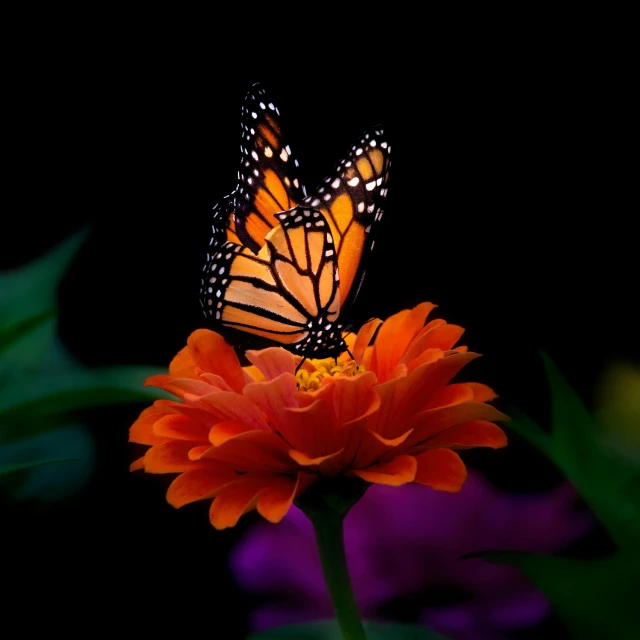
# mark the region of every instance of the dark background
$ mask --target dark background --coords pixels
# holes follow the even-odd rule
[[[1,268],[23,264],[87,224],[93,231],[72,264],[59,293],[61,338],[74,355],[87,365],[150,364],[166,367],[193,329],[203,326],[197,295],[212,206],[234,188],[239,158],[240,106],[251,83],[261,81],[281,111],[283,127],[309,190],[327,175],[366,128],[381,123],[389,130],[393,149],[390,194],[370,267],[353,316],[354,325],[429,300],[439,305],[434,315],[466,327],[463,343],[484,355],[465,370],[466,379],[486,382],[500,394],[499,403],[514,404],[544,423],[548,418],[548,392],[538,349],[546,349],[588,405],[601,368],[615,357],[639,360],[635,304],[637,277],[630,192],[631,164],[626,154],[630,110],[624,82],[598,61],[471,57],[426,65],[423,76],[394,69],[343,69],[297,76],[284,67],[281,73],[245,70],[233,76],[164,55],[140,56],[115,61],[106,55],[88,59],[79,51],[43,59],[14,78],[8,102],[13,115],[6,125],[9,165],[0,256]],[[210,527],[204,502],[175,511],[164,500],[169,478],[130,474],[127,467],[139,451],[127,442],[127,430],[143,407],[136,405],[83,412],[97,443],[98,461],[91,481],[77,497],[54,506],[2,504],[2,528],[12,553],[7,563],[17,611],[25,607],[52,628],[83,628],[73,611],[105,629],[156,632],[176,628],[231,640],[245,636],[245,617],[255,600],[237,589],[226,569],[226,552],[257,515],[244,516],[236,529],[217,532]],[[503,489],[522,492],[547,490],[562,479],[557,469],[511,431],[509,447],[501,451],[465,451],[465,459]],[[605,534],[598,530],[574,552],[590,558],[611,549]],[[226,334],[241,349],[254,346],[246,336]]]

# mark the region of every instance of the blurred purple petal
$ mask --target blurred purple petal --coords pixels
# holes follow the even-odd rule
[[[506,494],[495,489],[479,474],[470,472],[468,480],[460,493],[450,494],[415,485],[400,487],[372,486],[347,517],[345,523],[345,540],[349,565],[362,617],[384,621],[393,602],[405,599],[418,602],[416,619],[453,638],[463,640],[498,640],[506,638],[508,630],[526,627],[542,621],[550,613],[550,606],[542,594],[514,567],[489,563],[477,558],[459,560],[463,554],[489,550],[558,551],[586,533],[593,521],[590,515],[575,508],[576,493],[570,485],[563,485],[544,495]],[[238,583],[247,590],[264,596],[265,604],[253,613],[252,624],[255,631],[283,624],[333,616],[333,612],[322,576],[311,524],[297,508],[293,508],[278,526],[261,521],[248,531],[232,552],[230,562]],[[469,595],[468,599],[445,606],[419,600],[429,589],[436,590],[448,587]]]

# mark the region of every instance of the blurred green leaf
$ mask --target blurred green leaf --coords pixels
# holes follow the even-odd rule
[[[547,354],[542,353],[544,363],[551,390],[552,409],[551,430],[548,434],[526,415],[516,409],[510,412],[512,419],[507,425],[517,431],[555,462],[575,486],[619,545],[626,547],[640,542],[640,500],[629,491],[640,470],[628,460],[617,455],[603,440],[602,431],[583,404],[578,396]]]
[[[76,492],[90,478],[95,458],[95,446],[93,437],[83,425],[67,424],[43,434],[9,443],[0,444],[0,464],[29,464],[29,461],[48,458],[56,458],[60,460],[59,464],[48,464],[26,469],[18,478],[19,482],[4,482],[4,491],[16,500],[38,500],[48,502],[62,499]]]
[[[5,475],[33,468],[44,465],[67,462],[75,460],[74,458],[67,458],[65,459],[47,459],[14,463],[0,463],[0,475]]]
[[[494,563],[516,565],[544,592],[572,631],[572,638],[579,640],[597,639],[630,640],[640,638],[640,619],[637,608],[637,599],[640,587],[640,551],[620,551],[611,557],[595,561],[582,561],[554,556],[512,552],[494,552],[483,554],[484,558]]]
[[[45,431],[56,424],[51,422],[51,418],[69,412],[94,406],[138,402],[147,402],[167,396],[163,391],[153,388],[145,388],[143,385],[145,378],[163,371],[158,368],[131,366],[90,369],[82,367],[38,375],[33,381],[15,380],[10,390],[5,388],[0,396],[0,441],[9,441],[30,436]]]
[[[39,317],[56,309],[57,303],[56,299],[58,286],[66,270],[90,231],[86,229],[73,235],[61,243],[46,255],[22,267],[0,274],[0,335],[12,331],[18,326],[33,318]]]
[[[343,640],[343,637],[335,620],[322,620],[308,623],[289,625],[272,629],[252,635],[246,640]],[[383,624],[369,621],[365,621],[364,626],[368,640],[447,640],[446,638],[422,626],[401,624]]]

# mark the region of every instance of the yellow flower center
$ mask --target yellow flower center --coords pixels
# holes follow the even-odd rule
[[[348,360],[339,362],[332,358],[324,359],[307,359],[302,367],[296,372],[296,379],[298,390],[307,391],[317,390],[321,387],[323,379],[330,377],[346,376],[353,377],[365,371],[365,367],[352,360]],[[304,368],[308,362],[311,366]],[[311,371],[312,367],[316,369]]]

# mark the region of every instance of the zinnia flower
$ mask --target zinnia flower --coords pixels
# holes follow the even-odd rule
[[[463,555],[483,550],[518,550],[542,553],[556,552],[582,537],[593,525],[593,516],[577,507],[577,493],[567,482],[544,494],[507,494],[493,487],[483,476],[471,470],[463,489],[454,496],[412,485],[396,488],[373,485],[354,507],[345,521],[346,552],[359,610],[364,618],[388,623],[393,617],[393,607],[401,601],[403,614],[455,640],[506,640],[513,631],[541,623],[553,610],[547,598],[515,567],[487,562],[479,558],[459,559]],[[248,530],[231,552],[230,565],[239,584],[250,593],[263,596],[249,619],[254,632],[280,625],[332,617],[332,605],[323,580],[311,522],[298,508],[293,507],[277,528],[260,521]]]
[[[255,509],[270,522],[279,522],[289,510],[292,502],[321,477],[355,476],[369,483],[397,486],[413,482],[446,491],[459,491],[466,478],[466,467],[455,450],[481,446],[496,448],[506,446],[506,435],[494,422],[508,418],[487,403],[497,395],[482,383],[451,383],[463,366],[479,356],[456,344],[464,330],[441,319],[424,322],[435,305],[426,302],[392,316],[383,322],[375,318],[364,325],[357,335],[345,336],[349,351],[335,360],[305,360],[296,372],[300,359],[279,346],[245,353],[251,365],[242,368],[235,352],[218,333],[204,329],[195,330],[169,367],[169,375],[154,376],[145,383],[170,391],[179,401],[159,400],[142,412],[130,431],[130,441],[151,446],[144,456],[132,464],[132,469],[142,468],[151,473],[179,473],[168,488],[167,499],[175,508],[202,499],[211,500],[210,521],[218,529],[234,526],[242,514]]]

